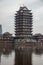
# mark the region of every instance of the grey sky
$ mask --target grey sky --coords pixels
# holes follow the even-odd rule
[[[20,6],[24,5],[28,7],[28,9],[31,9],[33,14],[33,33],[42,33],[43,35],[43,0],[0,0],[0,24],[2,24],[3,32],[3,33],[7,31],[7,32],[14,33],[14,17],[16,12],[19,8]]]

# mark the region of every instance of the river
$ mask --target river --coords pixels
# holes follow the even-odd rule
[[[11,48],[10,49],[6,48],[7,49],[4,48],[2,49],[0,49],[0,65],[43,65],[43,53],[39,52],[40,51],[36,52],[32,52],[31,54],[28,50],[28,54],[27,52],[20,53]]]
[[[15,65],[15,51],[12,51],[10,54],[2,54],[0,53],[0,65]],[[29,65],[33,64],[32,65],[43,65],[43,54],[40,55],[40,54],[39,55],[34,53],[32,53],[32,56],[30,61],[30,57],[28,62],[30,62],[31,61],[31,63]],[[19,58],[17,58],[19,60]],[[31,60],[32,60],[32,61]]]

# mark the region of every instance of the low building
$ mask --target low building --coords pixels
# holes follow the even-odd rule
[[[12,34],[8,33],[10,32],[6,32],[3,34],[3,38],[4,38],[7,37],[5,38],[12,37]]]
[[[33,39],[37,40],[35,41],[43,40],[43,35],[39,33],[34,35],[33,34]]]

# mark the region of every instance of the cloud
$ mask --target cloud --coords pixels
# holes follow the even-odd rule
[[[43,0],[38,0],[41,2],[43,2]]]
[[[37,33],[35,32],[39,33],[39,32],[43,34],[43,29],[42,31],[43,27],[43,6],[41,7],[37,8],[39,9],[34,10],[33,19],[33,33]]]

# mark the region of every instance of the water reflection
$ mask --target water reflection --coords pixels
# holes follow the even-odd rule
[[[6,56],[7,55],[2,55],[1,58],[1,65],[14,65],[14,53],[13,51],[10,55]]]
[[[43,53],[43,49],[35,49],[34,52],[36,55],[42,55]]]
[[[0,54],[0,64],[1,62],[1,52]]]
[[[34,52],[33,53],[31,48],[23,50],[21,49],[17,50],[19,49],[14,50],[14,47],[12,47],[13,45],[12,44],[8,44],[8,46],[6,43],[6,45],[2,43],[0,43],[0,65],[43,65],[43,50],[41,49],[37,50],[36,48]],[[37,61],[38,61],[38,62],[37,63]]]
[[[12,43],[0,43],[0,65],[14,65],[14,58],[15,56],[14,57],[15,53],[13,50]]]
[[[27,50],[16,50],[15,55],[15,65],[32,65],[32,56],[31,49]]]
[[[43,65],[43,53],[41,56],[40,54],[38,55],[33,53],[32,56],[32,65]]]

